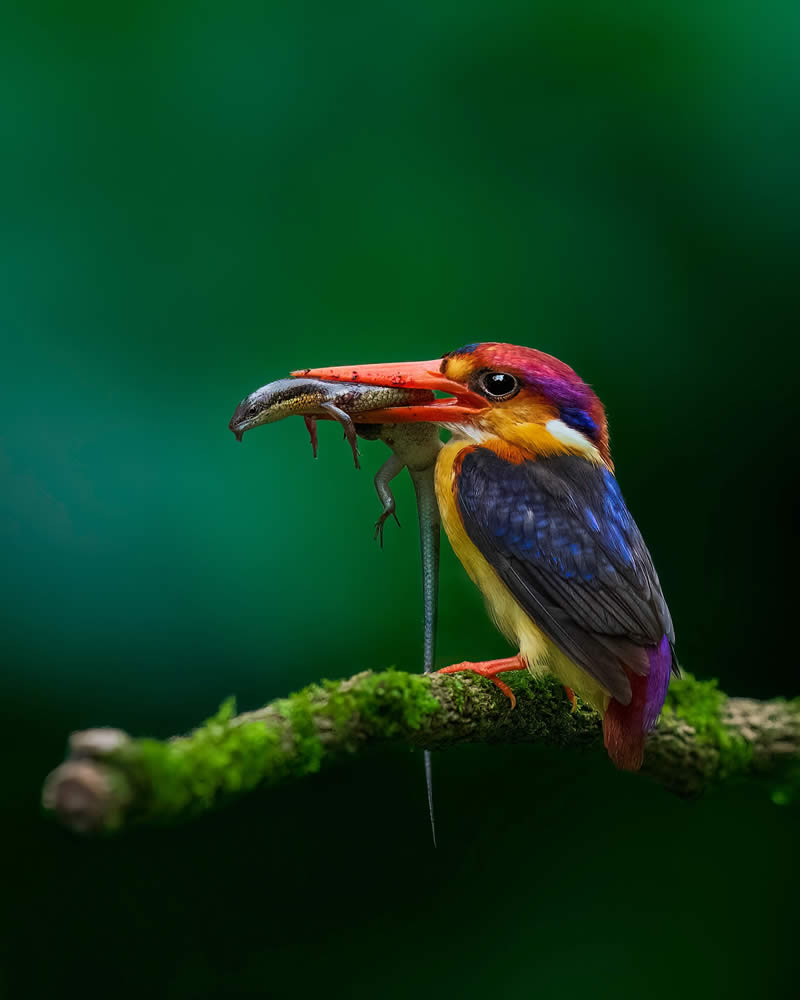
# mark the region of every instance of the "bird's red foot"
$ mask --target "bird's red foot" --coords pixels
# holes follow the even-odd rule
[[[510,701],[512,710],[516,705],[516,697],[509,686],[497,678],[496,674],[507,671],[526,669],[526,664],[519,654],[513,657],[489,661],[475,662],[466,661],[443,668],[436,672],[441,673],[473,672],[491,680]]]
[[[564,685],[564,689],[566,693],[568,699],[571,705],[571,713],[574,714],[578,707],[578,701],[577,697],[572,689],[568,686]]]

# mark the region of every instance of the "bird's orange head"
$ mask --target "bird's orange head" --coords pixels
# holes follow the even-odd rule
[[[511,460],[568,452],[583,454],[612,467],[604,407],[592,389],[568,365],[538,350],[509,344],[492,342],[467,345],[433,361],[345,366],[298,371],[292,374],[325,379],[438,390],[450,395],[425,405],[398,407],[359,415],[359,421],[390,423],[432,420],[459,434],[494,447]]]

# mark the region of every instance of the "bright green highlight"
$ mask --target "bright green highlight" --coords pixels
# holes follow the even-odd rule
[[[672,680],[662,714],[666,718],[677,717],[685,721],[695,730],[698,742],[716,746],[719,752],[720,764],[720,777],[745,768],[752,758],[753,752],[751,745],[728,729],[722,721],[722,708],[728,697],[718,687],[717,679],[701,681],[684,671],[680,680]]]

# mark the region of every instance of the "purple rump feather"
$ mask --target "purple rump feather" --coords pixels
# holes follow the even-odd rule
[[[662,709],[666,696],[672,667],[673,657],[671,646],[666,634],[657,646],[647,646],[647,652],[650,668],[647,680],[646,698],[643,715],[643,730],[647,732],[653,728]]]

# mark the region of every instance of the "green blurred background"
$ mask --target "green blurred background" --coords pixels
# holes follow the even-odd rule
[[[381,444],[363,443],[364,470],[356,472],[338,430],[324,425],[316,463],[299,419],[254,432],[238,447],[225,425],[241,396],[293,368],[316,364],[430,358],[472,340],[508,340],[556,353],[592,382],[608,407],[620,482],[651,548],[673,611],[683,665],[734,693],[763,697],[798,694],[790,543],[796,430],[800,128],[800,5],[787,2],[474,2],[32,3],[3,6],[1,60],[0,457],[4,890],[0,996],[59,995],[72,982],[86,995],[217,996],[781,997],[796,967],[798,807],[776,808],[763,787],[732,788],[690,804],[596,759],[530,748],[464,748],[435,756],[440,850],[430,849],[420,754],[380,754],[182,827],[87,843],[62,832],[38,813],[40,780],[62,757],[67,731],[101,723],[161,737],[190,728],[233,692],[246,709],[319,678],[393,664],[416,670],[420,659],[418,561],[409,483],[397,485],[402,531],[389,524],[383,553],[371,540],[377,505],[370,478],[387,453]],[[439,662],[506,655],[474,589],[448,549],[443,557]]]

